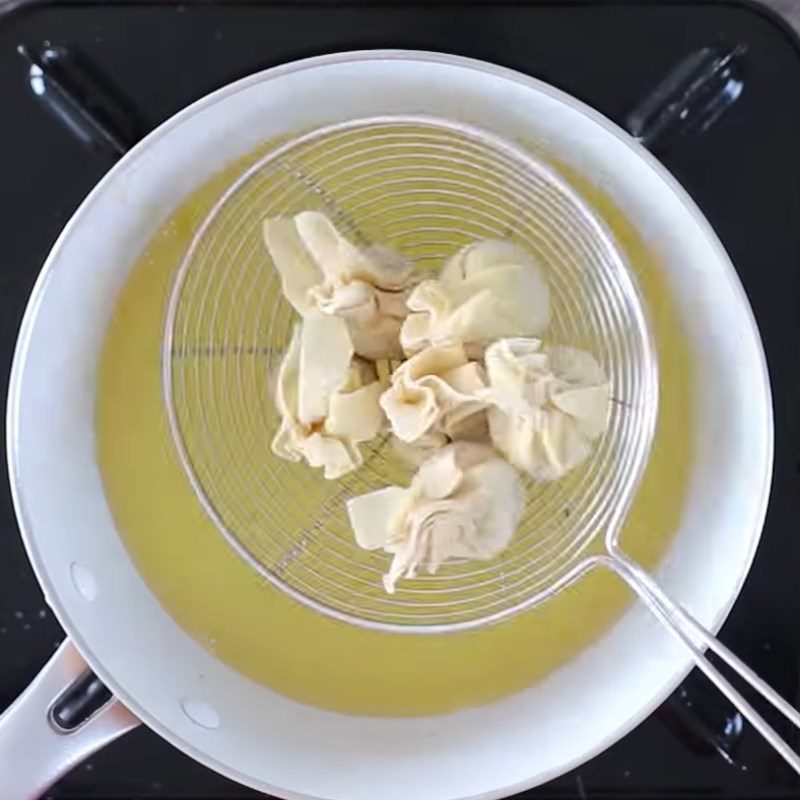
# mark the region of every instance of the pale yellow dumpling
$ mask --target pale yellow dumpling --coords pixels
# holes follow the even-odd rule
[[[517,526],[523,505],[523,491],[516,471],[489,447],[461,441],[442,448],[421,465],[409,488],[393,486],[353,498],[346,504],[358,545],[366,549],[382,549],[394,556],[388,572],[384,577],[384,587],[392,594],[400,577],[413,578],[421,568],[432,574],[450,559],[490,559],[506,548]]]
[[[291,218],[271,218],[264,221],[263,230],[265,244],[280,275],[284,295],[301,316],[318,313],[346,319],[356,354],[369,359],[396,358],[404,355],[398,339],[400,328],[407,314],[406,289],[411,285],[413,270],[401,259],[386,248],[357,248],[339,233],[327,217],[321,213],[308,211]]]
[[[388,419],[391,430],[397,438],[406,443],[431,446],[447,444],[448,439],[473,438],[472,433],[480,430],[480,419],[475,418],[488,407],[488,402],[477,395],[487,387],[483,365],[468,359],[463,346],[457,345],[446,347],[429,347],[401,364],[392,375],[390,387],[381,396],[380,403]]]
[[[425,280],[410,293],[407,303],[410,313],[401,327],[400,338],[406,353],[415,353],[429,346],[461,344],[478,349],[501,337],[536,335],[548,327],[550,314],[548,285],[536,260],[522,248],[504,240],[487,240],[467,246],[454,255],[445,265],[437,278]]]
[[[490,388],[484,396],[493,403],[488,415],[492,443],[513,465],[540,481],[554,480],[584,461],[607,426],[609,413],[610,387],[601,367],[591,354],[566,346],[543,347],[538,339],[515,338],[499,340],[486,350],[485,362]]]
[[[294,461],[304,460],[312,467],[322,468],[326,479],[336,479],[359,467],[363,461],[358,445],[372,438],[383,428],[385,420],[378,401],[384,387],[376,378],[370,367],[354,360],[349,336],[342,320],[318,315],[308,317],[296,327],[292,340],[280,366],[275,394],[275,403],[281,418],[280,427],[272,443],[272,453],[282,458]]]

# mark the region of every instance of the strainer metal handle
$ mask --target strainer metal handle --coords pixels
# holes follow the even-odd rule
[[[800,713],[728,648],[708,631],[678,603],[669,597],[652,577],[617,548],[612,548],[609,556],[599,556],[597,563],[607,567],[626,582],[658,620],[689,652],[695,664],[796,772],[800,775],[800,757],[766,720],[709,659],[704,651],[709,650],[796,727],[800,729]]]

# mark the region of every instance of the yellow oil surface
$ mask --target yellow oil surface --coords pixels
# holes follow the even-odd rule
[[[203,646],[244,675],[291,698],[331,710],[370,715],[426,715],[483,704],[528,687],[575,656],[618,619],[631,597],[615,577],[596,571],[551,600],[500,625],[471,632],[438,636],[411,636],[365,631],[318,615],[281,594],[234,554],[197,502],[172,448],[161,393],[160,352],[166,302],[173,271],[191,236],[221,191],[243,168],[240,161],[190,195],[148,243],[119,296],[101,357],[96,413],[98,463],[119,534],[144,580],[167,612]],[[679,524],[691,450],[689,431],[691,370],[688,350],[656,262],[610,199],[576,175],[567,175],[612,228],[637,273],[650,310],[659,351],[661,381],[660,416],[652,457],[622,537],[625,549],[647,567],[658,562]]]

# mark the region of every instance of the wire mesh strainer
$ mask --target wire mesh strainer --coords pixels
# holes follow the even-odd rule
[[[800,759],[702,652],[708,647],[799,728],[800,714],[663,592],[651,577],[622,553],[616,541],[647,461],[655,427],[658,391],[656,356],[641,298],[623,257],[601,222],[560,176],[526,150],[475,127],[439,119],[403,116],[353,120],[317,129],[271,150],[230,186],[200,227],[177,271],[167,313],[163,358],[163,385],[170,426],[179,456],[202,506],[232,546],[270,582],[319,612],[366,628],[418,633],[464,630],[495,622],[543,601],[595,566],[607,567],[624,579],[689,653],[695,662],[799,773]],[[385,440],[369,443],[361,470],[329,483],[305,465],[284,462],[272,456],[269,445],[280,421],[270,398],[270,382],[291,335],[296,316],[282,296],[279,279],[261,239],[261,222],[268,216],[288,216],[307,210],[320,210],[357,244],[385,243],[413,261],[420,270],[435,268],[462,246],[484,238],[507,238],[533,253],[544,266],[551,290],[552,319],[547,340],[585,348],[597,357],[609,377],[613,399],[608,429],[587,462],[557,482],[528,486],[525,508],[511,546],[494,561],[450,564],[438,574],[403,582],[396,595],[386,595],[381,580],[389,557],[357,548],[344,508],[347,497],[410,479],[409,472]]]
[[[318,610],[356,622],[416,631],[480,625],[538,602],[571,577],[600,532],[616,530],[645,465],[656,418],[657,378],[654,350],[637,288],[612,240],[581,198],[551,169],[524,151],[475,128],[430,119],[383,118],[359,120],[315,130],[266,154],[230,187],[201,227],[178,271],[168,314],[164,372],[165,390],[176,442],[197,494],[223,534],[266,578]],[[279,422],[268,385],[289,340],[297,316],[283,298],[278,277],[262,242],[261,223],[265,217],[291,215],[311,208],[325,212],[354,242],[388,244],[424,269],[438,266],[464,244],[488,238],[507,238],[523,246],[544,265],[551,288],[552,320],[547,340],[586,348],[599,359],[610,378],[614,400],[608,431],[590,461],[561,481],[527,487],[527,503],[511,548],[492,561],[447,565],[438,575],[405,582],[397,595],[386,595],[381,582],[387,556],[358,549],[344,508],[347,497],[394,483],[407,483],[409,475],[385,439],[366,446],[364,467],[336,482],[326,482],[306,465],[288,463],[272,456],[269,445]]]
[[[437,120],[405,117],[356,120],[318,129],[272,150],[243,174],[222,197],[198,231],[177,273],[167,316],[164,385],[171,426],[184,466],[202,505],[231,544],[270,581],[319,611],[360,624],[417,632],[478,626],[535,604],[574,577],[601,532],[617,531],[644,468],[656,420],[657,376],[654,350],[637,288],[611,238],[580,197],[554,171],[523,150],[476,128]],[[614,400],[608,430],[591,459],[559,482],[528,486],[525,508],[512,545],[496,560],[449,565],[437,575],[406,582],[396,595],[386,595],[381,582],[387,556],[358,549],[346,515],[345,499],[393,483],[408,483],[409,473],[385,439],[367,445],[363,468],[337,482],[326,482],[306,465],[285,462],[272,456],[269,445],[279,422],[269,388],[297,318],[282,295],[279,278],[263,245],[260,225],[266,216],[287,216],[309,209],[324,211],[356,243],[383,242],[412,260],[422,270],[436,267],[463,245],[486,238],[506,238],[523,246],[543,263],[551,288],[552,320],[547,339],[584,348],[596,355],[609,377]]]

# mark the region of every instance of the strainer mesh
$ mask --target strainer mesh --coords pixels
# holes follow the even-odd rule
[[[543,600],[570,578],[626,511],[647,459],[655,422],[657,390],[655,355],[639,293],[620,252],[589,208],[558,174],[525,150],[470,126],[427,118],[392,117],[351,121],[321,128],[274,149],[249,169],[228,189],[198,232],[177,271],[166,322],[163,367],[165,400],[177,450],[201,503],[230,543],[271,582],[322,612],[362,625],[418,632],[472,627],[502,618]],[[271,384],[298,317],[281,295],[279,278],[261,239],[261,222],[267,216],[288,216],[310,209],[322,211],[356,244],[385,243],[413,261],[421,271],[438,267],[460,247],[480,239],[504,237],[526,248],[543,264],[551,288],[552,318],[546,341],[584,348],[596,355],[611,380],[613,400],[609,427],[589,461],[562,479],[548,484],[527,483],[525,509],[512,545],[494,561],[449,564],[437,575],[402,581],[395,596],[385,594],[381,581],[390,557],[356,547],[345,509],[346,498],[393,483],[407,484],[411,475],[384,438],[364,446],[364,467],[338,481],[325,481],[318,471],[274,457],[269,447],[280,420],[271,401]]]

